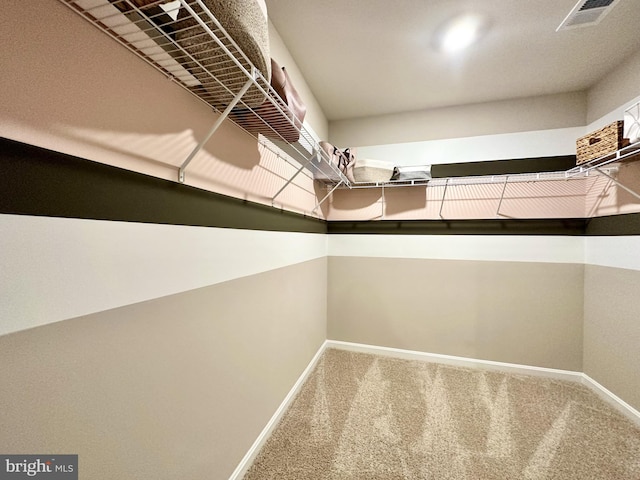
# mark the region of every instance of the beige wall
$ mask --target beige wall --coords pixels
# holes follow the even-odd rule
[[[584,293],[584,372],[606,388],[613,392],[637,410],[640,410],[640,323],[640,303],[637,296],[640,291],[640,271],[623,268],[595,265],[586,265],[585,270]],[[628,251],[625,256],[632,257],[637,256],[637,252]],[[628,267],[631,268],[632,262],[627,262]]]
[[[329,125],[330,141],[337,145],[367,146],[441,139],[456,138],[583,126],[586,122],[587,103],[585,92],[568,93],[435,109],[372,117],[333,121]]]
[[[327,241],[324,235],[290,232],[277,232],[0,214],[0,360],[0,452],[64,452],[80,454],[81,478],[161,478],[227,479],[326,338]]]
[[[0,336],[0,412],[0,449],[5,452],[60,451],[79,453],[84,475],[98,479],[116,476],[143,478],[227,478],[265,425],[325,338],[430,352],[585,372],[636,408],[640,405],[637,344],[639,340],[637,299],[633,296],[640,286],[638,272],[619,267],[640,268],[636,238],[584,239],[593,248],[585,254],[582,237],[483,237],[355,236],[328,236],[330,256],[225,281],[202,288]],[[111,297],[114,287],[105,281],[103,297]],[[53,242],[62,254],[70,245]],[[66,270],[69,276],[78,276],[78,266]],[[31,290],[23,290],[22,295],[40,298]],[[95,222],[115,229],[115,222]],[[27,239],[13,227],[6,231]],[[105,467],[105,457],[118,459]],[[332,245],[332,238],[349,242]],[[48,219],[62,224],[71,220]]]
[[[370,158],[387,161],[397,165],[430,165],[519,159],[574,155],[576,151],[576,139],[585,134],[585,126],[510,133],[502,133],[470,137],[433,140],[357,147],[357,158]]]
[[[323,258],[191,291],[69,320],[0,337],[0,450],[5,453],[56,452],[79,454],[80,479],[227,479],[326,338],[326,308],[327,260]]]
[[[582,371],[583,264],[508,262],[494,262],[403,258],[329,257],[328,316],[328,335],[330,339],[498,361],[578,371]]]
[[[0,298],[0,335],[187,291],[296,264],[326,256],[327,244],[325,236],[320,234],[201,227],[19,215],[0,215]]]
[[[640,77],[640,52],[633,55],[623,62],[618,68],[611,72],[602,79],[588,91],[588,106],[587,123],[591,124],[601,118],[613,111],[617,111],[619,107],[631,101],[640,95],[640,85],[638,80]],[[603,125],[617,119],[621,120],[623,118],[621,112],[617,112],[616,118],[606,120]],[[600,128],[600,124],[594,128]]]

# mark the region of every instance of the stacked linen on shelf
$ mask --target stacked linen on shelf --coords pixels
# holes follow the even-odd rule
[[[312,160],[314,179],[331,183],[339,183],[345,176],[351,184],[380,184],[395,181],[405,182],[416,181],[426,181],[431,180],[431,165],[409,166],[396,166],[391,162],[383,160],[356,158],[356,149],[352,148],[341,149],[325,141],[319,142],[320,151]]]
[[[353,176],[356,183],[381,183],[390,181],[394,171],[394,165],[390,162],[381,160],[367,159],[357,159],[353,168]]]
[[[395,181],[426,181],[431,180],[431,165],[409,166],[397,166],[388,161],[372,159],[363,159],[357,158],[353,167],[353,180],[357,183],[383,183]]]

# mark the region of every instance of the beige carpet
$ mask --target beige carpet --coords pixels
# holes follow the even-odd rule
[[[381,480],[406,479],[471,479],[475,480],[514,479],[539,480],[640,479],[640,429],[579,384],[548,379],[388,358],[329,349],[325,354],[246,475],[245,480],[272,479],[322,480],[343,479]]]

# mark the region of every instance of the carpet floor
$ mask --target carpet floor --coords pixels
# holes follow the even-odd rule
[[[246,474],[244,480],[338,480],[452,479],[461,480],[525,479],[530,480],[640,480],[640,429],[583,386],[573,382],[417,361],[411,361],[332,349],[328,349]]]

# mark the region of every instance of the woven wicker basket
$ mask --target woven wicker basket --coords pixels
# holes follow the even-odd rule
[[[615,152],[624,146],[624,139],[623,137],[624,121],[616,121],[604,127],[585,136],[581,137],[577,140],[577,165],[581,164]]]

